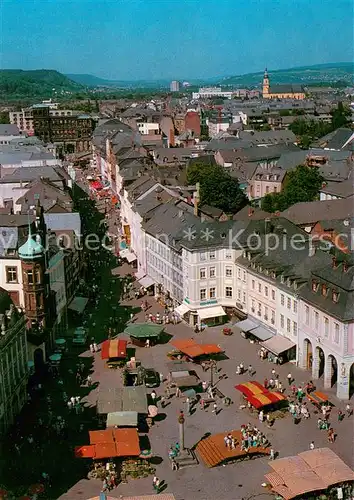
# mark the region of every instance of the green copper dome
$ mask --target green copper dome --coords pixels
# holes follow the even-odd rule
[[[42,257],[44,253],[44,249],[42,245],[37,241],[35,241],[32,237],[32,236],[31,232],[29,232],[27,241],[20,247],[18,252],[21,259],[36,259]]]

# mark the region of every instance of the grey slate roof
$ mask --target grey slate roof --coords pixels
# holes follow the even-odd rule
[[[240,131],[239,134],[240,139],[252,141],[255,145],[260,144],[271,144],[290,143],[294,143],[296,140],[296,136],[292,131],[288,130],[272,130],[268,131]]]
[[[342,182],[327,182],[326,186],[321,188],[321,192],[336,196],[342,198],[346,198],[354,195],[354,176],[351,176],[350,178]]]
[[[303,93],[304,91],[303,87],[301,85],[297,84],[277,84],[275,85],[270,85],[269,93],[272,94],[280,94],[299,93]]]
[[[13,124],[0,124],[0,135],[3,136],[20,135],[22,134],[19,130],[17,126]]]
[[[21,181],[25,182],[29,182],[37,179],[41,177],[48,178],[51,182],[59,181],[63,180],[62,176],[56,171],[54,167],[50,166],[44,167],[22,167],[17,169],[11,174],[6,175],[0,179],[0,183],[16,183]]]
[[[75,232],[75,233],[78,238],[81,234],[81,221],[80,214],[75,212],[70,213],[45,213],[44,216],[45,223],[48,230],[59,231],[61,230],[66,231],[70,230]]]
[[[352,218],[354,211],[354,207],[353,198],[345,198],[347,199],[329,200],[323,201],[303,202],[297,203],[281,213],[281,216],[286,218],[295,224],[302,225],[311,225],[321,220],[328,219],[342,219]]]

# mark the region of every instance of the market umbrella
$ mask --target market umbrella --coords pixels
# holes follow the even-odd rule
[[[156,417],[158,414],[158,408],[154,405],[149,405],[148,408],[148,413],[149,417]]]
[[[44,492],[44,485],[40,483],[32,485],[29,488],[29,493],[32,494],[39,494]]]
[[[149,338],[158,337],[164,329],[164,325],[159,325],[147,323],[137,323],[129,325],[125,328],[124,333],[125,333],[135,338]]]
[[[61,360],[62,356],[63,355],[59,353],[56,353],[52,354],[49,358],[50,361],[55,362],[59,362]]]
[[[57,345],[64,345],[66,342],[66,340],[62,338],[58,338],[60,339],[56,339],[55,342]]]

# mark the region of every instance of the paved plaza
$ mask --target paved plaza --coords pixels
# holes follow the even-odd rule
[[[186,416],[186,445],[191,448],[206,432],[215,433],[238,429],[243,424],[250,422],[260,427],[267,436],[280,457],[289,456],[308,449],[310,441],[314,440],[316,447],[328,446],[327,433],[317,429],[317,416],[314,412],[315,408],[310,406],[311,418],[295,426],[290,415],[276,421],[272,429],[261,423],[246,409],[239,409],[242,400],[240,395],[233,387],[238,383],[251,379],[248,375],[236,375],[236,365],[242,361],[246,367],[251,363],[256,372],[253,378],[263,383],[265,377],[270,378],[273,365],[266,361],[260,361],[257,355],[257,346],[242,338],[237,329],[231,337],[222,336],[222,327],[208,328],[200,334],[195,334],[189,326],[181,323],[177,325],[166,325],[165,330],[176,338],[185,338],[192,337],[203,342],[212,342],[220,344],[225,351],[228,359],[218,362],[219,374],[226,374],[227,378],[220,379],[218,386],[222,393],[231,398],[234,403],[229,407],[223,407],[217,417],[210,409],[202,411],[198,406],[193,416]],[[163,458],[163,462],[157,466],[157,476],[167,484],[165,492],[173,492],[177,500],[233,500],[257,498],[273,498],[260,486],[264,481],[264,474],[269,471],[268,461],[266,457],[210,469],[202,465],[172,472],[168,458],[168,448],[178,440],[178,430],[177,417],[180,410],[186,409],[181,399],[173,397],[169,405],[160,411],[166,414],[166,418],[155,424],[149,432],[149,437],[154,455]],[[352,442],[349,438],[353,433],[353,417],[342,422],[337,422],[337,410],[346,406],[335,398],[335,389],[331,390],[331,399],[336,405],[331,421],[338,435],[335,443],[329,446],[349,465],[353,466]],[[168,343],[150,348],[137,348],[136,355],[144,367],[153,367],[167,376],[167,352],[172,349]],[[102,388],[123,385],[119,371],[107,369],[97,353],[93,365],[93,379]],[[102,482],[82,479],[65,494],[59,500],[84,499],[99,493]],[[151,478],[131,480],[109,493],[114,497],[153,493]],[[295,379],[295,383],[302,386],[310,379],[310,374],[287,364],[276,367],[285,388],[287,386],[286,377],[290,370]],[[203,373],[199,365],[193,365],[201,379],[209,381],[209,372]],[[98,388],[87,396],[87,404],[95,405]],[[152,297],[148,299],[152,306],[152,313],[162,309]],[[138,307],[142,301],[122,301],[122,305]],[[133,319],[137,322],[144,322],[144,313],[140,312]],[[121,269],[122,274],[131,272],[131,268],[125,264]],[[159,388],[156,394],[163,395],[163,389]],[[91,353],[87,352],[83,356],[92,357]],[[322,384],[319,380],[316,387],[321,388]]]

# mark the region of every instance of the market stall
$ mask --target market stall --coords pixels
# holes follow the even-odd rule
[[[333,403],[329,401],[328,395],[319,391],[314,391],[307,395],[308,400],[312,403],[318,408],[319,408],[323,405],[327,405],[334,406],[334,404]]]
[[[170,343],[178,352],[182,353],[185,359],[189,359],[194,361],[199,358],[211,357],[211,356],[220,354],[224,352],[222,348],[215,344],[199,344],[193,339],[177,339],[170,342]]]
[[[240,384],[236,385],[235,388],[242,393],[249,406],[255,408],[256,410],[260,410],[264,408],[268,411],[272,408],[273,409],[281,409],[288,406],[288,401],[286,397],[279,392],[275,391],[270,391],[257,381],[253,381]]]
[[[107,418],[106,425],[107,428],[116,427],[138,427],[138,412],[134,411],[120,411],[118,412],[112,412],[107,414]]]
[[[118,363],[122,363],[127,357],[127,346],[128,342],[126,340],[116,339],[107,340],[102,343],[101,350],[101,357],[103,360],[107,360],[107,365],[110,367]]]
[[[131,338],[133,344],[139,346],[146,346],[148,341],[149,346],[157,343],[160,336],[164,329],[164,325],[160,325],[148,323],[137,323],[135,324],[130,324],[125,328],[124,333],[128,334]]]
[[[306,451],[294,456],[279,459],[269,462],[272,471],[265,476],[270,485],[272,490],[285,500],[289,500],[297,498],[320,498],[323,493],[324,498],[339,498],[338,493],[338,487],[342,489],[342,494],[341,498],[351,498],[353,490],[354,473],[330,448],[317,448],[317,449]]]
[[[280,335],[277,335],[272,337],[267,340],[260,342],[260,345],[266,350],[268,359],[273,362],[281,364],[286,362],[291,361],[296,359],[296,344],[287,338]]]

